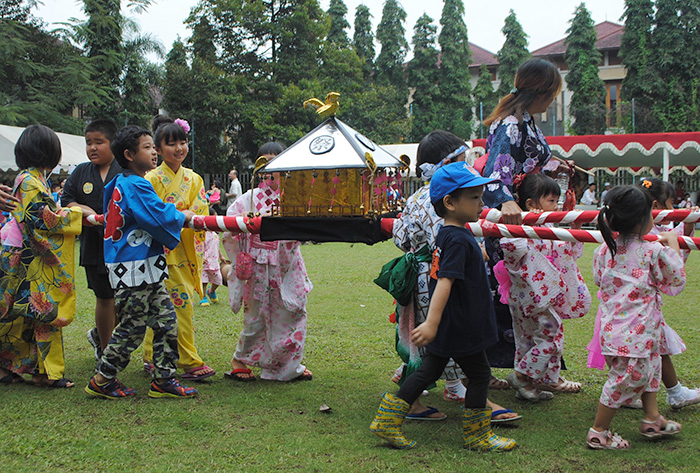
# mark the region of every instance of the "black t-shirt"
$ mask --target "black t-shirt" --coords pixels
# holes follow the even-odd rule
[[[89,206],[98,214],[103,214],[103,200],[104,186],[123,170],[115,159],[112,163],[104,182],[101,178],[98,166],[90,162],[79,164],[68,178],[64,186],[61,202],[63,207],[72,202]],[[80,235],[80,266],[96,265],[106,273],[106,267],[104,267],[104,251],[103,246],[104,226],[84,226]]]
[[[454,282],[438,328],[436,338],[425,348],[429,352],[442,357],[466,356],[482,351],[496,343],[498,339],[494,309],[481,249],[472,235],[467,229],[449,225],[441,228],[436,238],[436,249],[433,255],[429,285],[431,298],[437,283],[437,278],[453,278]]]

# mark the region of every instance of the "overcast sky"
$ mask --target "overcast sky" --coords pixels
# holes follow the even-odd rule
[[[498,1],[464,0],[465,16],[469,41],[495,53],[502,47],[504,38],[501,32],[504,20],[512,7],[529,39],[530,50],[538,49],[564,37],[575,9],[579,2],[567,0],[504,0]],[[152,33],[169,50],[178,35],[184,40],[191,35],[183,23],[197,0],[157,0],[145,14],[136,15],[127,11],[127,15],[135,18],[141,26],[142,33]],[[32,12],[48,23],[50,28],[58,26],[52,23],[67,21],[71,17],[84,19],[81,0],[43,0],[44,5]],[[410,45],[415,23],[422,14],[427,13],[438,26],[444,2],[437,0],[404,0],[399,1],[408,15],[404,25]],[[586,0],[586,4],[596,24],[605,21],[621,23],[620,18],[624,11],[624,0]],[[362,3],[368,6],[373,16],[373,23],[375,28],[381,17],[384,0],[344,0],[348,10],[347,19],[352,28],[356,6]],[[321,0],[321,7],[327,11],[329,0]],[[122,0],[123,6],[128,2]]]

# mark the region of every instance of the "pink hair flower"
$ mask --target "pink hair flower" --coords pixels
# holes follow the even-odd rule
[[[189,133],[190,129],[190,125],[189,124],[186,120],[178,118],[174,120],[174,123],[180,126],[184,129],[185,133]]]

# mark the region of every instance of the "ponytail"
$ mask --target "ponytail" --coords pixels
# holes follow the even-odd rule
[[[610,250],[613,258],[617,251],[617,245],[612,233],[612,231],[608,223],[608,213],[610,209],[609,205],[604,205],[601,209],[599,213],[597,221],[599,230],[605,242]]]
[[[628,238],[637,232],[638,237],[646,229],[650,221],[653,197],[645,188],[638,186],[619,186],[610,190],[606,196],[606,203],[599,213],[598,220],[599,229],[614,258],[618,247],[612,232],[617,232],[624,238]]]

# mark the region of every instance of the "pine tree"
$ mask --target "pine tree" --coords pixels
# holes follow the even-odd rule
[[[414,54],[413,58],[407,65],[407,79],[408,85],[413,91],[413,100],[411,104],[412,127],[411,138],[413,142],[417,142],[424,136],[438,126],[434,101],[437,91],[437,65],[439,53],[436,47],[436,38],[437,28],[433,23],[433,19],[424,13],[416,22],[412,41]]]
[[[590,13],[582,2],[576,9],[574,17],[570,22],[565,41],[567,48],[565,59],[569,67],[569,72],[566,77],[568,88],[573,94],[569,107],[570,115],[574,118],[573,129],[577,135],[594,134],[600,134],[606,130],[605,87],[598,74],[598,66],[601,61],[601,54],[596,48],[597,34]]]
[[[652,0],[625,0],[626,8],[623,17],[625,24],[619,55],[627,71],[626,76],[623,80],[621,90],[621,99],[628,102],[635,100],[635,132],[641,133],[658,131],[658,123],[650,118],[654,92],[659,89],[659,77],[651,63],[652,44],[651,40],[654,12]]]
[[[473,112],[472,108],[469,66],[472,60],[472,56],[468,41],[466,25],[464,19],[465,10],[462,0],[445,0],[440,22],[441,28],[438,40],[441,49],[440,66],[438,75],[439,85],[439,96],[437,101],[437,108],[440,121],[440,128],[450,131],[463,138],[468,139],[472,133],[472,126]]]
[[[330,18],[330,28],[326,40],[327,42],[331,42],[344,47],[348,46],[350,42],[346,31],[350,26],[346,18],[348,10],[343,0],[330,0],[329,8],[327,12]]]
[[[480,114],[480,107],[484,120],[495,108],[498,101],[492,83],[492,74],[488,69],[487,65],[482,63],[480,70],[480,74],[474,89],[473,94],[475,106],[477,113],[477,119],[479,126],[477,130],[480,138],[484,137],[488,130],[484,131],[481,125]]]
[[[498,77],[500,81],[497,93],[497,97],[501,98],[509,94],[513,87],[516,71],[521,64],[530,58],[527,37],[512,8],[509,14],[506,18],[502,31],[505,37],[504,44],[497,54],[498,64]]]
[[[382,18],[377,28],[376,37],[382,47],[375,63],[377,73],[376,78],[377,82],[383,85],[390,84],[398,88],[405,87],[403,64],[407,52],[408,44],[405,38],[405,30],[403,24],[406,18],[406,13],[397,0],[386,0],[383,7]]]
[[[356,7],[353,40],[353,45],[357,55],[362,62],[363,77],[367,81],[371,80],[374,72],[374,60],[375,52],[371,21],[370,19],[372,16],[369,9],[366,5],[361,4]]]

